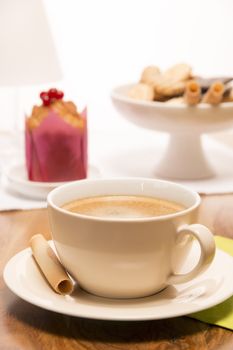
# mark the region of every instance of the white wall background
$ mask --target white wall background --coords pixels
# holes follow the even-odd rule
[[[196,72],[204,75],[233,74],[233,1],[229,0],[122,0],[46,0],[44,3],[54,38],[64,76],[64,80],[57,85],[63,88],[68,99],[73,99],[80,108],[87,102],[90,114],[89,120],[92,128],[122,128],[126,122],[117,117],[110,103],[109,95],[110,89],[116,85],[137,80],[143,67],[149,64],[155,64],[165,68],[174,63],[183,61],[191,64]],[[11,90],[0,88],[0,102],[1,106],[0,129],[12,128],[13,124],[12,112],[14,100],[10,103]],[[39,102],[37,95],[41,87],[20,89],[20,110],[17,117],[22,125],[24,111],[28,112],[33,103]]]
[[[85,88],[93,88],[101,86],[108,88],[123,81],[135,79],[140,70],[145,64],[152,63],[165,67],[178,61],[186,61],[191,63],[198,72],[205,74],[233,72],[232,48],[233,40],[233,2],[229,0],[198,0],[194,1],[184,0],[120,0],[116,1],[102,0],[95,1],[91,0],[82,1],[78,0],[46,0],[46,7],[56,42],[60,58],[66,79],[78,85],[79,80]]]
[[[140,71],[145,65],[153,63],[165,68],[174,63],[181,61],[188,62],[193,65],[194,69],[202,74],[224,74],[233,73],[233,2],[229,0],[142,0],[100,0],[96,1],[90,0],[81,1],[77,0],[46,0],[46,7],[56,42],[61,62],[67,82],[87,96],[93,96],[93,94],[107,92],[116,84],[137,79]]]

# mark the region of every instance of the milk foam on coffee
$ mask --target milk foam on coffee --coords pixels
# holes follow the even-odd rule
[[[89,216],[111,218],[136,218],[151,217],[165,215],[173,213],[184,210],[186,208],[180,204],[175,202],[157,198],[144,196],[118,195],[113,195],[109,196],[102,196],[83,198],[75,200],[66,204],[62,206],[62,208],[74,213],[84,214]]]

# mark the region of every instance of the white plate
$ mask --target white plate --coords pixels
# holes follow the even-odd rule
[[[185,315],[205,309],[220,303],[226,299],[233,295],[233,258],[218,249],[213,263],[209,269],[199,277],[188,283],[178,285],[170,286],[161,292],[149,297],[137,299],[126,299],[122,300],[102,298],[89,294],[77,287],[74,293],[70,296],[61,296],[52,291],[45,280],[40,273],[31,253],[31,249],[28,248],[20,252],[10,259],[4,270],[4,279],[9,288],[17,295],[23,299],[33,304],[48,310],[74,316],[96,319],[113,320],[144,320],[170,318]],[[195,260],[197,253],[196,249],[193,249],[187,262],[187,267]]]
[[[53,189],[60,185],[64,184],[64,182],[41,182],[31,181],[27,179],[26,165],[22,163],[12,165],[7,168],[3,169],[3,171],[7,181],[7,187],[16,192],[30,198],[34,199],[45,200],[49,192]],[[93,177],[99,177],[100,175],[97,169],[93,166],[89,166],[88,173],[88,177],[92,178]]]

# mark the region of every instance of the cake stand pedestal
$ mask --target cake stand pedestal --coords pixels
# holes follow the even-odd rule
[[[208,161],[203,149],[202,145],[201,136],[197,134],[190,134],[170,134],[169,140],[165,151],[162,158],[158,164],[155,170],[155,174],[162,178],[185,179],[197,179],[210,178],[214,176],[216,172],[212,168]]]

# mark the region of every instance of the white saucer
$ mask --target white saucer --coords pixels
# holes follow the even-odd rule
[[[213,306],[220,303],[233,295],[233,258],[227,254],[217,249],[216,255],[213,263],[209,269],[199,277],[188,283],[178,285],[170,286],[158,294],[149,297],[137,299],[110,299],[97,297],[87,293],[77,287],[74,293],[70,296],[62,296],[57,294],[50,288],[45,280],[40,273],[31,253],[31,249],[28,248],[20,252],[10,259],[4,270],[4,279],[6,284],[16,295],[29,302],[42,308],[63,314],[94,319],[113,320],[140,320],[161,319],[175,317],[190,314]],[[190,265],[196,257],[197,253],[195,245],[186,264]]]
[[[27,176],[26,167],[24,163],[18,163],[12,165],[7,168],[3,169],[4,174],[6,179],[6,186],[12,190],[22,195],[33,199],[42,200],[46,200],[48,193],[53,189],[65,183],[63,182],[40,182],[32,181],[28,180]],[[92,178],[93,177],[95,178],[100,176],[98,170],[93,166],[89,166],[88,173],[88,177]]]

